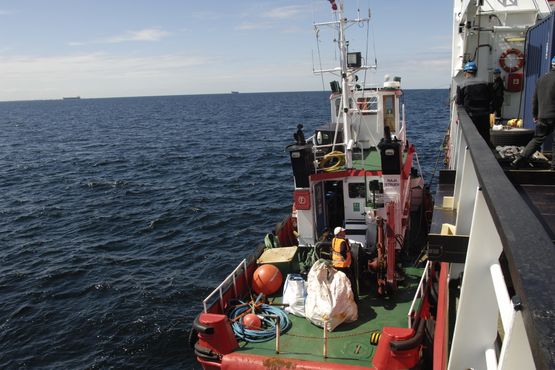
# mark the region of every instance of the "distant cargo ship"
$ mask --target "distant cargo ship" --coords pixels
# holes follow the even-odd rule
[[[239,91],[231,91],[231,94],[239,94]]]
[[[62,100],[77,100],[81,99],[80,96],[76,96],[72,97],[63,97]]]

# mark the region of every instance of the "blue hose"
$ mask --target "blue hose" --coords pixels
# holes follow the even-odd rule
[[[230,312],[229,316],[233,321],[232,328],[237,338],[249,342],[265,342],[275,338],[276,331],[275,326],[275,319],[264,316],[271,315],[278,316],[280,331],[281,334],[287,332],[291,327],[291,322],[286,312],[277,307],[265,304],[262,304],[257,310],[257,315],[262,315],[263,328],[258,330],[246,329],[241,320],[233,320],[244,312],[252,309],[250,305],[244,305],[236,307]]]

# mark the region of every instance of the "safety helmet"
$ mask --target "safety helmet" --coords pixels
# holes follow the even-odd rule
[[[478,68],[477,67],[476,63],[473,61],[468,61],[464,66],[463,71],[466,72],[476,72]]]
[[[334,231],[334,235],[337,235],[342,232],[346,230],[345,229],[339,226],[335,228]]]
[[[500,74],[501,72],[502,71],[498,68],[497,68],[492,72],[495,74]]]

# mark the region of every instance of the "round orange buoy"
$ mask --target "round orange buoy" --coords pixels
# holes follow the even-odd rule
[[[273,265],[269,264],[265,264],[258,267],[255,271],[253,275],[253,279],[252,286],[253,290],[257,293],[262,293],[267,296],[274,293],[279,290],[281,286],[283,278],[281,273],[278,268]]]
[[[244,325],[246,329],[254,330],[258,330],[260,329],[262,324],[260,318],[255,314],[250,313],[252,314],[248,314],[243,317],[243,325]]]

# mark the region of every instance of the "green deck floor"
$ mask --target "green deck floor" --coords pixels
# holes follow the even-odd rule
[[[376,148],[372,148],[364,151],[354,151],[352,157],[353,168],[358,169],[370,171],[377,171],[382,169],[380,152]],[[405,151],[403,154],[403,164],[407,155]]]
[[[364,169],[370,171],[374,171],[381,170],[381,158],[380,154],[375,147],[370,150],[366,150],[363,152],[359,151],[353,152],[352,158],[353,168],[358,169]]]
[[[328,334],[328,359],[323,358],[323,329],[314,325],[304,318],[289,315],[292,322],[292,328],[280,337],[280,353],[276,355],[276,345],[275,340],[262,343],[249,343],[241,342],[237,352],[267,356],[302,359],[312,361],[322,361],[334,363],[371,367],[371,362],[377,347],[369,343],[370,334],[375,331],[381,331],[384,326],[407,327],[407,315],[423,269],[410,268],[405,269],[406,279],[394,297],[388,299],[378,298],[371,294],[362,297],[358,307],[358,318],[356,322],[340,325],[332,332]],[[375,286],[371,285],[367,290],[375,292]],[[280,297],[275,300],[279,301]]]

